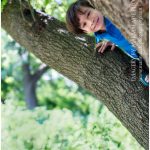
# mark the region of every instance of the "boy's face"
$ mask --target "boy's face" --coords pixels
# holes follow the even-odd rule
[[[84,30],[87,33],[96,32],[100,30],[100,29],[104,29],[104,24],[103,15],[97,10],[90,7],[86,7],[82,6],[80,7],[80,11],[77,12],[77,18],[79,19],[80,29]],[[79,12],[82,11],[82,13]]]

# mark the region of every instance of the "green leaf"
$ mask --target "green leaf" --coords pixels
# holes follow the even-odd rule
[[[6,5],[8,1],[9,0],[2,0],[1,3],[1,13],[4,9],[4,8]]]

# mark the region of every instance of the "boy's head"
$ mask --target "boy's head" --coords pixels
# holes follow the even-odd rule
[[[71,32],[78,34],[87,33],[95,32],[99,30],[100,30],[103,25],[103,17],[101,13],[92,6],[85,0],[79,0],[70,5],[70,6],[67,11],[66,18],[66,23],[67,29]]]

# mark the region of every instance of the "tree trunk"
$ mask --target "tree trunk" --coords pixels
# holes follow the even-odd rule
[[[149,137],[148,139],[149,114],[148,103],[149,93],[148,89],[143,86],[139,81],[132,82],[131,79],[134,74],[127,73],[127,68],[131,68],[131,64],[135,63],[132,59],[132,61],[117,48],[114,52],[106,51],[104,55],[97,58],[95,57],[93,47],[94,49],[94,38],[86,35],[80,36],[68,33],[66,29],[65,24],[43,13],[38,12],[34,12],[34,16],[36,20],[33,23],[33,19],[27,5],[25,3],[22,7],[22,14],[20,8],[18,1],[13,1],[13,3],[7,5],[2,14],[2,26],[15,40],[42,60],[42,61],[62,74],[66,76],[88,90],[92,93],[105,104],[108,108],[122,123],[145,149],[148,149]],[[116,9],[118,10],[121,8],[116,4]],[[110,1],[109,4],[113,4]],[[120,21],[120,26],[122,23]],[[21,15],[24,14],[24,17]],[[90,46],[87,44],[90,43]]]
[[[31,74],[31,72],[29,68],[30,67],[29,60],[28,58],[27,62],[28,60],[28,63],[24,63],[22,66],[23,71],[24,75],[24,91],[25,101],[28,109],[34,109],[37,105],[38,107],[38,100],[36,94],[36,90],[38,80],[42,77],[41,76],[50,68],[47,65],[43,64],[40,66],[39,66],[38,70],[36,70],[34,74]]]
[[[23,64],[22,69],[23,67],[24,79],[24,94],[26,105],[28,109],[32,109],[36,107],[38,104],[37,98],[36,95],[36,82],[33,82],[32,75],[30,74],[29,65],[30,64]]]

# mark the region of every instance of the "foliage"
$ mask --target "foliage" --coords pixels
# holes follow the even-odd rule
[[[88,115],[90,110],[90,106],[93,101],[96,100],[93,96],[91,96],[88,92],[82,89],[82,91],[84,91],[84,94],[81,93],[79,87],[73,82],[66,78],[59,75],[54,79],[55,74],[57,74],[57,72],[53,70],[52,70],[43,75],[45,76],[38,82],[37,95],[39,102],[39,104],[43,106],[47,106],[48,109],[58,108],[63,109],[61,108],[66,108],[72,110],[73,112],[77,112],[83,115]],[[44,78],[47,78],[45,81]],[[41,93],[42,90],[42,95]]]
[[[71,110],[67,109],[54,109],[49,111],[44,107],[39,107],[32,111],[30,111],[23,107],[17,106],[14,102],[9,100],[7,103],[2,105],[2,115],[3,113],[2,122],[3,120],[2,129],[2,149],[9,150],[11,146],[11,150],[51,150],[49,149],[56,150],[84,150],[82,149],[91,150],[143,150],[137,143],[124,127],[123,127],[119,121],[117,121],[113,115],[109,113],[106,107],[100,113],[96,110],[92,109],[89,115],[85,119],[80,115],[74,115]],[[94,106],[100,107],[100,104],[97,102],[90,107],[96,107]]]
[[[1,98],[4,100],[7,98],[5,97],[9,97],[8,94],[12,93],[12,95],[14,95],[21,100],[24,98],[21,95],[22,91],[23,93],[22,82],[22,78],[21,73],[22,75],[21,67],[20,67],[22,63],[20,62],[22,62],[18,54],[18,50],[13,46],[14,44],[14,43],[11,37],[7,35],[6,34],[2,29],[1,35],[2,39],[1,42],[2,40],[2,63],[1,70],[2,76],[1,80],[2,84]],[[20,76],[17,75],[20,74]]]
[[[2,0],[1,3],[1,12],[2,12],[8,1],[9,0]]]
[[[32,6],[36,9],[44,11],[48,14],[62,21],[65,21],[65,17],[66,11],[70,4],[76,0],[42,0],[34,1],[36,0],[31,0],[30,2]]]
[[[25,63],[29,63],[30,65],[30,69],[31,73],[34,73],[40,65],[42,62],[32,54],[30,52],[29,57],[29,59],[27,60],[23,59],[23,56],[25,52],[27,53],[26,49],[22,47],[8,35],[6,33],[3,29],[1,33],[2,41],[2,68],[1,66],[2,74],[2,80],[1,78],[2,84],[2,99],[4,100],[8,98],[9,97],[16,99],[18,99],[23,100],[24,98],[23,91],[24,93],[23,84],[23,75],[24,73],[22,69],[22,65]]]

